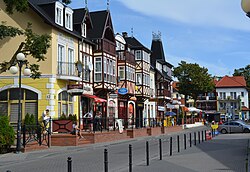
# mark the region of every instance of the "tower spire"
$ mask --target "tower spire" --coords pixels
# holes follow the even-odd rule
[[[88,4],[88,2],[89,1],[85,0],[85,8],[87,8]]]
[[[133,26],[131,29],[131,37],[133,37],[134,31],[133,30]]]
[[[111,1],[107,0],[107,10],[109,10],[110,2]]]

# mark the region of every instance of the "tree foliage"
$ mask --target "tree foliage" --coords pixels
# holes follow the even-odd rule
[[[214,88],[214,84],[212,81],[211,75],[209,74],[208,73],[208,69],[203,67],[201,67],[197,64],[187,63],[185,61],[181,61],[181,63],[179,63],[179,66],[175,67],[173,72],[173,76],[177,78],[179,82],[179,93],[184,95],[187,96],[187,95],[191,96],[194,100],[196,102],[198,96],[201,94],[212,91]]]
[[[247,84],[247,87],[250,88],[250,65],[248,65],[244,68],[235,69],[234,72],[233,76],[244,76],[245,79]]]
[[[9,125],[9,121],[8,116],[0,116],[0,125],[1,123],[0,128],[0,153],[5,150],[2,150],[2,148],[8,148],[13,144],[14,144],[15,137],[15,133],[13,127]]]
[[[0,74],[7,71],[12,65],[16,65],[16,55],[20,52],[24,53],[27,57],[27,55],[31,55],[38,62],[43,61],[46,59],[44,55],[46,54],[48,49],[50,46],[51,37],[47,34],[39,35],[33,32],[32,28],[32,24],[30,23],[27,24],[27,28],[23,31],[18,28],[10,26],[6,26],[6,23],[2,23],[0,26],[0,40],[5,38],[8,37],[15,37],[20,35],[24,35],[25,37],[25,41],[21,42],[15,53],[11,56],[9,61],[5,61],[0,63]],[[28,4],[28,0],[4,0],[4,1],[6,5],[6,12],[12,15],[14,11],[20,12],[24,12],[28,9],[29,5]],[[30,66],[31,72],[31,77],[34,79],[39,78],[41,74],[41,72],[39,72],[39,65],[37,64],[29,64],[29,61],[26,61],[26,64]]]

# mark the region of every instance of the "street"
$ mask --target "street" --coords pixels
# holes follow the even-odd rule
[[[215,137],[211,140],[202,142],[201,136],[200,139],[200,144],[197,135],[196,147],[194,144],[194,132],[203,131],[208,128],[204,127],[200,127],[184,130],[178,133],[171,133],[155,137],[147,137],[131,140],[108,143],[97,144],[81,147],[53,147],[48,150],[18,154],[13,154],[0,155],[0,171],[5,172],[8,170],[12,172],[22,172],[26,171],[45,172],[58,172],[67,171],[67,158],[72,156],[72,171],[100,172],[104,171],[104,149],[108,149],[108,170],[113,172],[124,171],[128,171],[128,152],[129,144],[133,145],[132,146],[133,171],[191,171],[241,171],[245,171],[246,148],[250,134],[238,134],[220,135]],[[146,141],[149,141],[149,158],[150,162],[149,166],[146,166],[146,151],[145,149]],[[163,160],[159,161],[159,139],[162,139],[162,144]],[[170,157],[170,136],[173,140],[173,155]],[[180,138],[180,152],[177,152],[177,134]],[[187,139],[186,150],[184,150],[184,142],[183,137],[186,133]],[[189,144],[189,133],[192,133],[192,148]]]

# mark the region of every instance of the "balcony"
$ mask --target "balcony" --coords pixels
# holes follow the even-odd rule
[[[97,45],[96,48],[97,51],[104,51],[115,56],[116,52],[115,45],[116,44],[106,39],[99,39],[95,41]]]
[[[76,68],[75,63],[69,62],[58,62],[57,67],[57,75],[72,76],[78,76],[78,72]]]
[[[126,63],[129,63],[133,65],[136,65],[135,59],[134,55],[130,52],[126,51],[119,51],[117,52],[118,58],[118,63],[125,62],[126,60]]]
[[[216,100],[216,97],[214,96],[198,96],[197,99],[198,100]],[[207,99],[207,98],[208,98],[209,99]]]
[[[158,91],[157,89],[157,96],[160,97],[171,97],[171,92],[167,90],[163,90],[159,89]]]

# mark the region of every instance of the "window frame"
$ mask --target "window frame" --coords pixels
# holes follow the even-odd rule
[[[64,7],[62,3],[61,5],[61,3],[57,1],[55,5],[55,23],[61,26],[63,26],[63,11]]]

